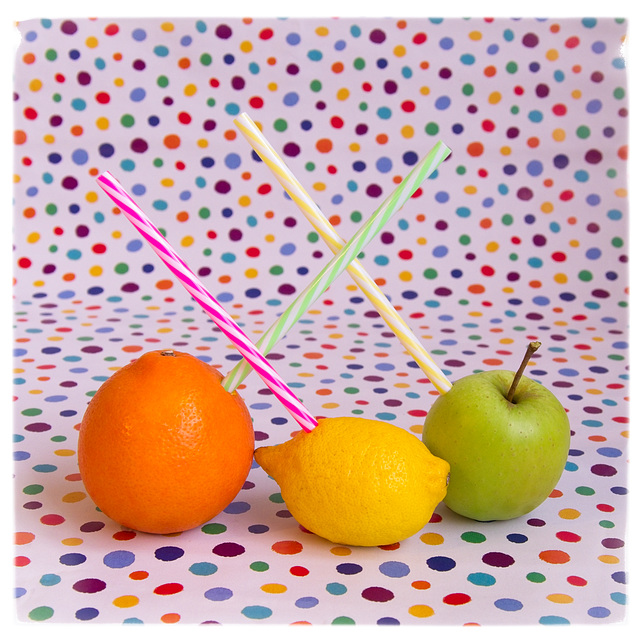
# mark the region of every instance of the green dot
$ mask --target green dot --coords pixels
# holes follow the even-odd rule
[[[542,583],[546,581],[546,577],[544,575],[537,572],[531,572],[527,574],[526,578],[531,582],[538,583]]]
[[[54,244],[52,245],[50,245],[48,249],[50,253],[56,253],[58,250],[58,246]]]
[[[459,165],[460,166],[456,167],[456,173],[459,175],[465,175],[467,171],[466,167]]]
[[[51,438],[52,443],[53,442],[63,442],[67,440],[67,437],[65,436],[55,436]]]
[[[249,565],[250,569],[257,572],[263,572],[268,570],[269,569],[269,565],[265,562],[261,561],[255,561]]]
[[[436,135],[439,133],[440,129],[438,124],[434,122],[430,122],[426,125],[425,130],[425,132],[429,135]]]
[[[617,87],[613,92],[613,94],[614,98],[618,99],[622,99],[625,97],[626,93],[624,88],[620,87]]]
[[[321,91],[322,87],[322,84],[318,79],[314,80],[310,83],[310,88],[313,92],[317,92]]]
[[[465,234],[464,234],[459,237],[459,243],[464,246],[466,246],[470,244],[471,243],[471,239],[469,235]]]
[[[352,395],[359,393],[359,389],[354,387],[346,387],[344,390],[345,393]]]
[[[512,114],[517,115],[520,111],[520,109],[517,105],[513,105],[510,110]]]
[[[157,84],[162,88],[166,88],[169,84],[169,80],[166,76],[162,75],[160,75],[157,79]]]
[[[486,541],[486,536],[480,532],[469,531],[464,533],[460,536],[463,541],[470,543],[475,543],[473,544],[481,543]]]
[[[44,491],[44,487],[42,485],[36,484],[32,484],[23,488],[23,492],[27,495],[36,495]]]
[[[56,102],[61,102],[62,98],[62,96],[58,93],[54,93],[52,97],[53,101]]]
[[[594,495],[596,491],[592,488],[584,486],[580,486],[575,489],[575,490],[577,494],[587,496]]]
[[[129,269],[129,266],[125,263],[119,263],[115,265],[114,270],[116,273],[121,274],[127,273]]]
[[[465,306],[469,304],[469,300],[465,299],[460,299],[458,302],[458,304]]]
[[[339,625],[342,624],[355,625],[355,621],[351,618],[347,616],[339,616],[332,621],[331,624]]]
[[[211,256],[213,252],[212,251],[210,248],[207,248],[203,249],[203,255],[207,257]]]
[[[507,72],[512,74],[517,72],[518,68],[518,66],[516,62],[515,61],[511,61],[507,63],[506,67],[505,67]]]
[[[428,279],[432,280],[437,278],[438,274],[437,270],[436,270],[432,268],[428,268],[423,272],[423,276],[427,279]]]
[[[584,282],[588,282],[592,280],[593,276],[591,272],[587,270],[581,270],[578,274],[579,279]]]
[[[603,520],[599,522],[599,525],[604,528],[614,528],[615,526],[616,525],[612,522],[607,520]]]
[[[359,105],[360,112],[361,111],[366,111],[368,108],[368,104],[365,102],[361,102]]]
[[[310,232],[307,236],[307,240],[312,243],[314,243],[318,242],[319,238],[318,234],[315,232]]]
[[[281,493],[278,492],[270,495],[269,498],[270,501],[277,504],[282,504],[284,503],[284,499],[282,497]]]
[[[203,53],[200,57],[200,63],[205,66],[209,66],[212,62],[212,57],[211,55],[207,53]]]
[[[211,216],[211,212],[209,208],[205,207],[201,207],[198,212],[198,216],[202,219],[207,219]]]
[[[36,621],[42,621],[50,619],[53,615],[54,611],[51,607],[45,606],[40,606],[32,610],[28,615],[29,619]]]
[[[315,170],[315,163],[311,162],[307,162],[305,165],[305,169],[310,172]]]
[[[518,254],[514,253],[512,253],[509,255],[509,259],[512,261],[517,261],[518,259]]]
[[[502,223],[506,226],[511,226],[509,225],[513,224],[514,219],[512,215],[510,214],[504,214],[501,219]]]
[[[153,165],[158,168],[163,166],[164,163],[162,159],[160,158],[155,158],[153,161]]]
[[[355,69],[360,70],[364,69],[366,64],[364,59],[360,57],[359,57],[354,60],[353,65]]]
[[[618,177],[617,176],[618,174],[616,169],[610,168],[606,173],[607,177],[612,178]]]
[[[207,106],[211,107],[215,106],[216,102],[215,99],[210,97],[211,98],[208,98],[206,102]]]
[[[619,248],[623,246],[624,245],[624,241],[622,238],[618,237],[614,237],[611,242],[612,246]]]
[[[121,117],[120,123],[121,121],[122,126],[127,127],[131,127],[135,124],[135,120],[133,116],[129,114],[126,114]]]
[[[56,205],[52,203],[50,203],[45,206],[45,212],[50,215],[54,215],[56,214],[58,209]]]
[[[472,84],[467,83],[463,85],[462,90],[463,95],[467,96],[471,96],[474,92],[474,88]]]
[[[589,127],[582,125],[577,128],[576,133],[577,136],[582,139],[585,139],[589,137],[591,133]]]
[[[226,525],[218,523],[209,523],[201,527],[201,531],[206,534],[213,535],[217,535],[225,532],[227,529]]]
[[[284,272],[284,268],[282,266],[278,265],[274,265],[269,269],[269,273],[273,275],[280,275]]]
[[[286,131],[288,125],[285,119],[279,118],[280,119],[276,119],[273,126],[276,131],[282,132]]]
[[[359,211],[353,211],[350,215],[351,222],[358,223],[362,220],[363,217],[361,212]]]
[[[23,416],[31,417],[39,415],[42,413],[42,410],[38,408],[28,408],[30,409],[26,409],[21,412]]]
[[[45,58],[50,61],[55,61],[57,58],[57,53],[56,51],[52,49],[48,49],[45,53]]]

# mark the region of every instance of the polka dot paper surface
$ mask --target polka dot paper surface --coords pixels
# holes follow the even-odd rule
[[[405,625],[601,625],[624,620],[626,599],[625,538],[627,516],[628,330],[627,80],[624,19],[170,18],[44,19],[20,22],[14,86],[14,368],[15,604],[19,620],[29,623]],[[242,489],[224,511],[201,527],[176,535],[150,535],[126,529],[102,514],[85,491],[77,462],[78,427],[87,404],[104,380],[147,350],[170,348],[191,353],[227,373],[241,357],[95,182],[104,170],[114,174],[251,340],[257,340],[334,255],[233,124],[246,111],[344,239],[350,239],[439,139],[453,152],[360,255],[363,264],[451,381],[486,369],[517,369],[529,340],[542,341],[526,373],[552,390],[568,412],[572,431],[569,458],[557,487],[542,505],[523,517],[499,523],[464,519],[440,503],[427,526],[409,539],[381,548],[339,546],[306,531],[291,516],[276,484],[255,462]],[[269,360],[314,416],[360,416],[394,423],[421,438],[423,420],[439,393],[347,273],[340,276],[268,355]],[[286,441],[299,426],[254,373],[239,388],[253,419],[257,446]]]

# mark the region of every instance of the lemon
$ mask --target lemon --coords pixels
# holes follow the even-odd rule
[[[306,529],[334,543],[357,546],[379,546],[399,542],[418,532],[429,520],[435,508],[446,494],[449,466],[447,462],[432,455],[420,439],[403,429],[384,422],[355,417],[322,418],[311,432],[300,432],[282,444],[258,448],[255,452],[256,461],[280,486],[282,497],[293,517]]]

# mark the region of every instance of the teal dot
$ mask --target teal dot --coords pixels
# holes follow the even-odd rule
[[[326,585],[326,591],[332,595],[342,595],[347,592],[347,588],[344,584],[333,582],[335,583],[330,583]]]
[[[244,616],[250,619],[255,620],[262,620],[268,618],[273,614],[272,610],[267,607],[259,605],[251,605],[243,608],[241,612]]]
[[[80,98],[76,98],[71,101],[71,105],[74,110],[79,111],[83,111],[85,110],[87,105],[85,101],[84,100]]]
[[[44,586],[55,586],[61,582],[61,577],[56,574],[44,574],[40,579],[40,584]]]
[[[563,617],[559,616],[551,615],[543,616],[539,619],[539,623],[543,625],[570,624],[569,620]]]
[[[384,120],[388,120],[391,116],[392,114],[391,110],[387,107],[381,107],[377,110],[376,114],[377,112],[378,117]]]
[[[532,110],[528,115],[529,120],[534,123],[538,123],[542,121],[543,119],[543,115],[541,111],[537,110]]]
[[[468,575],[467,580],[471,583],[477,586],[490,586],[495,585],[496,581],[495,577],[489,574],[481,572],[476,572]]]
[[[322,60],[323,55],[321,51],[316,49],[311,49],[313,50],[308,51],[307,56],[310,60],[314,61],[318,61]]]

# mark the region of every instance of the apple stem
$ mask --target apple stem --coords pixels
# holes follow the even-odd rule
[[[514,378],[507,395],[507,400],[511,403],[518,384],[531,357],[538,349],[541,345],[542,342],[536,341],[534,342],[530,342],[527,348],[525,355],[517,372],[515,373]]]

